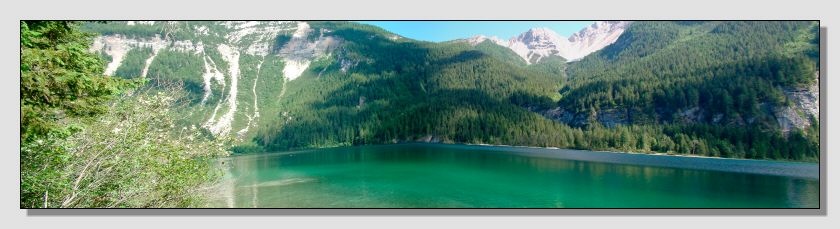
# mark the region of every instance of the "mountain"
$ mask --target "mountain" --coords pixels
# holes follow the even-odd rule
[[[557,107],[544,113],[547,117],[573,125],[603,124],[608,126],[625,125],[671,125],[667,129],[687,142],[695,141],[705,135],[718,135],[720,139],[709,142],[715,145],[720,145],[724,142],[737,143],[730,146],[717,147],[720,155],[751,158],[798,158],[816,155],[819,135],[818,80],[817,64],[820,58],[815,53],[819,43],[817,22],[802,21],[796,22],[773,21],[769,22],[746,21],[728,22],[675,21],[671,22],[636,22],[613,44],[568,66],[566,73],[569,77]],[[682,148],[681,152],[708,151],[710,146],[701,144]],[[745,150],[732,150],[732,146]]]
[[[118,77],[150,79],[150,90],[183,90],[188,96],[179,112],[189,119],[184,125],[196,125],[215,136],[236,136],[242,143],[234,149],[239,152],[419,141],[519,145],[624,151],[674,153],[724,157],[811,160],[818,158],[818,108],[815,102],[816,22],[598,22],[566,39],[549,30],[536,28],[505,42],[495,38],[478,37],[452,42],[425,42],[405,38],[378,27],[350,22],[178,22],[118,22],[85,24],[85,30],[102,34],[91,47],[109,63],[106,73]]]
[[[816,64],[818,59],[801,50],[795,50],[790,47],[817,47],[814,39],[816,24],[811,22],[646,22],[630,28],[614,44],[570,66],[567,72],[570,77],[561,106],[585,117],[591,112],[620,110],[624,117],[619,123],[643,122],[653,120],[723,123],[744,123],[754,125],[760,122],[765,126],[779,124],[784,131],[792,129],[788,122],[795,122],[797,128],[809,127],[810,119],[818,117],[818,109],[814,109],[818,91],[814,90],[817,82]],[[794,106],[795,112],[783,111],[792,104],[803,104]],[[792,117],[781,113],[799,113],[801,117]],[[634,121],[632,113],[642,114]]]
[[[475,45],[488,40],[501,46],[508,47],[524,59],[529,64],[540,62],[543,58],[551,56],[559,56],[572,61],[582,58],[589,54],[599,50],[615,42],[618,38],[631,23],[626,21],[598,21],[574,34],[570,37],[566,38],[547,28],[533,28],[521,34],[506,41],[501,40],[495,37],[488,37],[481,35],[463,40],[469,43]]]
[[[151,79],[153,85],[182,85],[191,100],[183,112],[197,125],[216,135],[233,135],[245,140],[262,134],[259,143],[272,147],[324,146],[351,143],[368,143],[419,138],[434,134],[430,130],[398,136],[381,136],[385,127],[375,130],[358,130],[359,123],[391,123],[398,126],[414,122],[417,128],[430,120],[405,115],[405,111],[387,108],[391,106],[429,110],[444,109],[437,119],[465,119],[452,113],[490,109],[482,114],[493,115],[492,110],[505,107],[515,113],[498,116],[541,118],[506,101],[514,93],[556,98],[563,77],[557,74],[563,68],[547,66],[535,71],[496,59],[494,55],[465,44],[438,44],[413,41],[375,27],[344,22],[151,22],[145,23],[115,22],[105,24],[92,23],[84,25],[86,30],[103,34],[94,41],[92,51],[100,53],[109,62],[106,74],[130,78],[138,77]],[[324,136],[311,128],[326,130],[338,128],[355,131],[347,136]],[[458,106],[445,99],[463,96],[462,102],[475,102]],[[441,100],[433,103],[422,98]],[[411,119],[397,122],[396,117]]]
[[[138,22],[128,21],[103,24],[89,23],[85,29],[102,33],[92,44],[92,50],[101,53],[109,62],[104,74],[131,78],[136,77],[152,79],[155,84],[182,83],[193,99],[188,114],[196,123],[217,135],[227,135],[233,133],[244,137],[254,127],[265,124],[266,119],[260,119],[261,115],[277,113],[276,101],[284,96],[286,82],[293,80],[300,76],[314,60],[325,56],[340,42],[322,34],[326,31],[315,31],[304,22]]]

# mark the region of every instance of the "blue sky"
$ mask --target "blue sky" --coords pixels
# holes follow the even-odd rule
[[[593,21],[358,21],[361,23],[375,25],[405,37],[420,40],[439,42],[462,38],[466,38],[478,35],[496,36],[504,40],[520,34],[531,28],[540,27],[545,27],[553,30],[560,35],[568,37],[572,34],[593,23]]]

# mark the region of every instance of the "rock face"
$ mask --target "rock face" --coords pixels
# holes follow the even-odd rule
[[[784,90],[787,97],[794,101],[794,106],[805,114],[810,116],[817,117],[819,116],[819,73],[816,73],[816,79],[815,83],[806,88],[794,89],[788,90]]]
[[[537,112],[550,119],[571,125],[577,127],[589,125],[592,122],[596,122],[610,128],[620,125],[626,125],[630,124],[630,115],[626,110],[618,109],[611,109],[587,114],[583,113],[576,113],[568,111],[560,107]]]
[[[615,42],[625,30],[631,22],[625,21],[599,21],[580,31],[574,34],[568,39],[573,45],[569,60],[574,60],[582,58],[591,53],[599,50]]]
[[[201,126],[218,136],[236,134],[243,136],[258,123],[260,104],[267,101],[259,100],[258,84],[260,80],[259,73],[264,64],[277,63],[265,60],[279,59],[283,64],[282,72],[278,74],[283,82],[294,80],[303,74],[312,62],[319,58],[327,56],[340,44],[340,40],[329,35],[329,31],[312,29],[307,22],[268,21],[231,21],[194,23],[190,22],[130,22],[112,22],[110,26],[122,28],[96,38],[90,50],[108,57],[111,61],[107,64],[105,75],[114,75],[121,66],[127,65],[125,59],[130,53],[150,48],[152,52],[143,62],[139,76],[145,78],[150,68],[161,67],[156,59],[174,53],[184,54],[194,59],[194,63],[200,66],[195,74],[201,76],[197,80],[202,99],[190,114],[201,122]],[[289,40],[281,45],[277,39],[281,36],[289,36]],[[280,95],[271,98],[282,97],[286,85],[276,85],[284,88]],[[154,33],[142,32],[152,29]],[[159,77],[180,77],[167,75]],[[349,63],[346,68],[353,67]]]
[[[312,60],[324,56],[335,48],[340,42],[336,39],[332,37],[323,35],[326,32],[331,32],[325,30],[317,31],[313,31],[306,22],[299,22],[296,29],[288,43],[286,43],[280,51],[279,56],[283,57],[285,64],[283,71],[285,77],[289,80],[293,80],[300,76],[308,67]],[[318,38],[310,42],[309,37],[314,33],[312,32],[318,32]]]
[[[800,129],[809,125],[810,125],[810,122],[797,113],[796,109],[792,107],[779,107],[774,112],[780,127],[783,133],[787,133],[794,129]]]
[[[148,65],[152,62],[157,53],[162,49],[171,45],[172,42],[161,39],[160,36],[155,36],[151,38],[141,39],[130,39],[120,35],[113,35],[111,36],[105,36],[95,39],[91,47],[92,50],[97,51],[102,51],[111,57],[111,60],[106,67],[104,74],[107,75],[113,75],[121,64],[126,55],[131,49],[138,48],[152,48],[153,54],[150,58],[146,60],[146,65],[143,70],[148,69]],[[177,44],[182,45],[185,43],[183,42],[177,42]],[[145,70],[142,76],[145,77]]]
[[[799,88],[784,88],[784,94],[791,103],[791,106],[773,106],[769,104],[762,104],[761,109],[765,112],[771,113],[782,133],[786,135],[795,130],[802,130],[811,127],[813,120],[819,120],[819,73],[817,73],[817,80],[810,86]],[[573,126],[584,126],[596,122],[608,127],[613,127],[619,125],[627,125],[632,123],[631,118],[636,118],[639,114],[618,109],[610,109],[589,113],[577,113],[566,110],[561,107],[557,107],[547,110],[532,110],[550,119]],[[756,123],[756,117],[747,117],[725,118],[724,114],[718,113],[710,113],[701,107],[691,107],[672,113],[665,113],[658,111],[655,115],[657,119],[673,118],[672,122],[686,124],[708,122],[715,124],[733,125],[740,126]]]
[[[817,71],[815,83],[805,88],[788,88],[783,91],[788,100],[792,101],[792,105],[789,107],[781,107],[774,109],[774,113],[782,132],[786,134],[794,129],[805,129],[811,125],[811,119],[819,120],[819,73]]]
[[[615,42],[631,22],[623,21],[599,21],[581,30],[570,37],[566,38],[547,28],[534,28],[516,37],[510,38],[507,42],[495,37],[489,37],[481,35],[463,40],[473,45],[489,40],[501,46],[508,47],[524,59],[529,64],[539,63],[543,58],[551,56],[560,56],[568,60],[573,61],[580,59]]]

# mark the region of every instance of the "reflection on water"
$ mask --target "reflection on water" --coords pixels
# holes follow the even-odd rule
[[[283,179],[270,181],[262,182],[258,184],[247,185],[245,186],[239,186],[242,187],[246,187],[257,188],[262,187],[279,186],[290,185],[299,183],[310,182],[316,180],[312,178],[289,178],[287,179]]]
[[[397,207],[465,208],[478,207],[505,208],[511,207],[550,208],[558,207],[585,208],[785,208],[818,207],[819,183],[814,179],[644,166],[612,164],[525,156],[500,149],[496,151],[425,144],[351,147],[316,150],[302,152],[243,156],[227,159],[228,178],[213,207],[253,207],[360,208]]]

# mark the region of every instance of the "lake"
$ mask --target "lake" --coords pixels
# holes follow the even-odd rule
[[[805,163],[650,155],[539,148],[412,143],[404,144],[346,147],[236,156],[222,159],[226,174],[218,194],[214,196],[211,207],[264,208],[815,208],[819,207],[819,191],[818,164]]]

